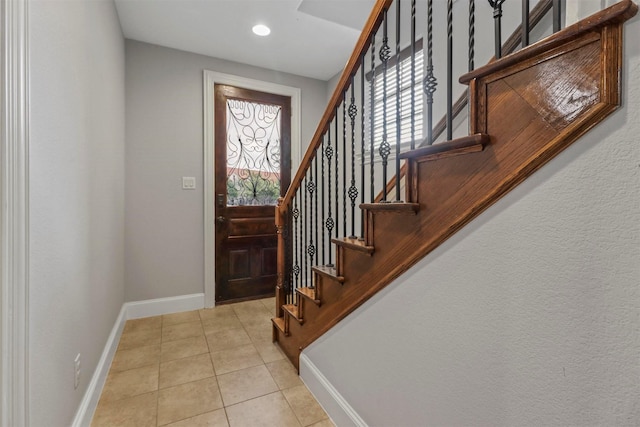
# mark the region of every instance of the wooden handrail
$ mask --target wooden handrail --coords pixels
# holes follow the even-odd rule
[[[388,8],[394,0],[377,0],[358,40],[351,56],[346,65],[335,89],[332,98],[328,104],[301,163],[278,209],[284,212],[292,202],[293,198],[303,179],[307,170],[310,166],[317,149],[321,144],[323,135],[334,116],[335,112],[342,100],[342,94],[348,88],[352,76],[356,74],[360,65],[360,58],[369,48],[371,41],[371,35],[375,33],[382,22],[384,10]]]

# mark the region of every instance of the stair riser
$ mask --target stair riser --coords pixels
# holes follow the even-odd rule
[[[307,299],[303,298],[302,305],[302,310],[304,310],[305,321],[308,321],[309,319],[313,319],[317,317],[320,310],[322,310],[321,305],[320,307],[315,304]]]

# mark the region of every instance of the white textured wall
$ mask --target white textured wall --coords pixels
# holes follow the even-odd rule
[[[203,188],[203,69],[301,88],[301,156],[308,145],[326,105],[326,82],[245,65],[135,41],[126,40],[126,103],[127,107],[126,190],[126,300],[132,301],[204,292],[204,263],[214,260],[204,260]],[[181,176],[196,176],[197,191],[181,190]]]
[[[86,388],[124,300],[124,84],[124,42],[112,1],[36,1],[30,1],[30,155],[30,326],[29,330],[30,420],[33,427],[69,426]],[[73,360],[77,353],[82,353],[82,376],[79,388],[74,390]]]
[[[464,228],[304,352],[370,426],[419,426],[497,425],[520,426],[563,425],[587,426],[640,425],[640,146],[638,142],[640,107],[640,45],[634,42],[640,35],[640,20],[637,16],[625,26],[624,103],[622,108]],[[303,378],[310,380],[310,373],[303,369]]]

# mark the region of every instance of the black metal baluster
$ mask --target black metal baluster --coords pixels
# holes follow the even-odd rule
[[[322,138],[320,156],[321,154],[321,180],[322,184],[321,191],[319,187],[318,193],[322,193],[321,200],[321,219],[322,227],[324,227],[325,215],[325,196],[326,192],[325,177],[325,139],[323,134]],[[322,242],[321,247],[322,265],[326,265],[325,239],[324,231],[320,232]]]
[[[355,104],[355,96],[354,79],[352,75],[351,80],[351,95],[350,104],[348,110],[348,114],[350,119],[351,129],[351,175],[350,186],[348,190],[348,195],[350,199],[351,203],[351,238],[355,240],[355,204],[358,194],[358,190],[355,184],[355,119],[357,115],[357,107]]]
[[[375,199],[374,170],[374,142],[375,132],[374,128],[375,122],[375,83],[376,79],[375,62],[375,33],[371,40],[371,69],[370,92],[370,165],[370,203],[374,203]]]
[[[336,107],[334,116],[335,122],[335,134],[334,132],[335,139],[335,178],[335,211],[336,215],[335,226],[335,237],[338,238],[339,236],[339,172],[339,158],[338,123],[338,112]]]
[[[327,157],[328,171],[328,184],[326,193],[327,197],[328,211],[328,216],[325,222],[325,226],[327,230],[329,250],[328,253],[328,262],[327,266],[333,267],[332,258],[332,249],[331,239],[332,231],[334,227],[334,220],[332,216],[331,190],[332,184],[331,160],[333,156],[333,149],[331,145],[331,130],[329,125],[327,130],[327,134],[328,138],[327,145],[325,149],[325,156]]]
[[[453,112],[452,114],[453,98],[452,92],[453,78],[453,0],[448,0],[447,9],[447,109],[446,118],[447,140],[449,141],[453,139],[452,134],[452,130]]]
[[[505,0],[488,0],[490,5],[493,7],[494,26],[495,34],[495,56],[497,59],[501,57],[502,52],[501,31],[502,3],[503,4]]]
[[[382,141],[379,148],[379,153],[382,159],[383,189],[383,194],[382,201],[387,202],[387,190],[386,186],[387,182],[387,171],[388,157],[391,151],[390,145],[387,138],[387,73],[388,61],[390,57],[390,48],[388,44],[388,28],[387,9],[384,10],[383,25],[383,39],[379,54],[383,67],[383,124],[382,122],[383,132]]]
[[[313,263],[314,257],[316,252],[313,238],[314,236],[314,225],[315,221],[314,212],[313,200],[316,187],[314,180],[314,176],[313,169],[309,166],[309,172],[310,178],[307,183],[306,188],[309,195],[310,202],[309,219],[309,242],[307,248],[307,253],[309,257],[309,262],[307,270],[308,277],[307,286],[311,284],[311,268],[314,264]]]
[[[412,0],[411,5],[411,90],[411,138],[410,147],[412,151],[415,147],[415,90],[414,92],[415,84],[415,67],[416,45],[416,0]]]
[[[522,0],[522,27],[521,40],[523,48],[529,45],[529,33],[530,28],[529,20],[530,22],[529,15],[529,0]]]
[[[323,177],[318,175],[318,152],[317,148],[314,157],[314,172],[315,180],[314,193],[315,199],[314,199],[316,215],[313,219],[315,234],[315,245],[314,247],[316,255],[317,255],[316,262],[320,263],[318,250],[319,238],[318,234],[320,226],[318,224],[318,199],[321,187],[321,184]],[[322,149],[320,146],[320,154],[322,157]]]
[[[561,30],[561,19],[562,15],[561,0],[553,0],[552,4],[553,24],[553,33],[557,32]]]
[[[428,0],[427,9],[427,19],[428,23],[427,30],[427,73],[423,80],[424,90],[426,95],[427,107],[427,141],[428,145],[433,145],[433,95],[436,89],[437,84],[437,80],[434,74],[433,59],[433,0]]]
[[[304,281],[302,285],[306,286],[307,282],[307,277],[309,264],[308,255],[308,235],[307,224],[309,221],[307,205],[308,199],[307,183],[308,181],[307,174],[305,174],[304,180],[302,184],[301,191],[304,192],[302,216],[301,218],[302,220],[303,234],[304,242],[302,248],[302,255],[303,259],[302,264],[302,274],[301,276]]]
[[[342,183],[343,193],[343,223],[344,235],[347,236],[347,201],[346,203],[347,192],[345,191],[346,187],[347,179],[347,156],[346,143],[347,139],[346,130],[346,89],[343,93],[342,114],[342,138],[343,158],[344,156],[343,165],[343,178]]]
[[[395,163],[396,173],[395,196],[395,201],[399,202],[401,198],[400,179],[400,161],[401,127],[401,89],[400,87],[401,83],[400,76],[401,72],[400,51],[400,28],[401,8],[400,10],[401,0],[396,0],[396,125],[396,132]]]
[[[469,39],[468,44],[469,48],[468,55],[468,70],[471,71],[474,69],[475,43],[475,0],[469,0]]]
[[[361,79],[361,109],[362,107],[361,116],[361,156],[360,160],[361,172],[361,203],[365,204],[365,166],[364,162],[365,156],[365,55],[363,54],[361,61],[361,73],[360,71]],[[361,221],[361,230],[360,237],[364,239],[364,210],[360,209]]]
[[[299,225],[300,211],[298,207],[299,192],[296,192],[294,199],[294,207],[292,213],[294,219],[295,225],[293,239],[295,259],[295,264],[292,270],[295,278],[294,285],[292,288],[299,287],[300,273],[301,270],[300,265],[299,249],[301,246],[301,235],[299,232]]]

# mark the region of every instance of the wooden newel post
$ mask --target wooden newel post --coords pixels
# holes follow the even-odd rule
[[[284,279],[286,270],[285,261],[285,257],[286,245],[284,233],[285,221],[286,217],[281,208],[284,199],[280,197],[275,208],[275,223],[277,230],[278,239],[277,244],[277,280],[275,294],[276,303],[275,312],[276,317],[283,317],[283,312],[282,305],[285,304],[285,298]]]

